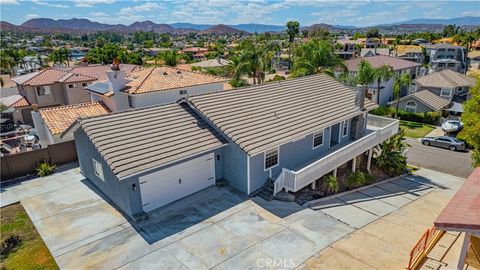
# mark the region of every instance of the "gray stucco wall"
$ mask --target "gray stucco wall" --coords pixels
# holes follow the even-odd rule
[[[77,154],[82,174],[96,187],[104,194],[122,211],[128,216],[132,216],[135,214],[130,205],[130,201],[136,199],[131,185],[135,183],[138,188],[138,179],[130,179],[119,181],[113,172],[106,163],[83,130],[80,128],[74,132],[75,141],[77,150]],[[94,171],[92,158],[93,158],[102,164],[105,181],[102,180],[95,175]]]
[[[64,85],[65,89],[66,97],[66,103],[69,104],[75,104],[87,102],[91,102],[90,93],[83,89],[83,85],[82,81],[77,83],[67,84]],[[74,85],[74,87],[70,88],[69,89],[69,85]]]
[[[275,180],[281,172],[282,168],[285,168],[293,170],[297,170],[299,166],[303,167],[309,164],[309,163],[326,155],[330,152],[329,146],[330,144],[331,126],[324,130],[324,141],[323,145],[313,149],[313,133],[308,135],[302,139],[284,144],[279,147],[279,165],[267,170],[264,169],[264,153],[258,154],[254,156],[250,157],[250,172],[251,192],[261,188],[268,178],[271,177]],[[350,139],[350,119],[349,121],[349,127],[346,136],[341,136],[344,134],[340,134],[340,143],[347,143]],[[341,127],[339,132],[342,132]]]
[[[247,177],[247,154],[242,150],[234,143],[231,143],[223,148],[223,176],[228,182],[232,186],[244,193],[248,194]],[[254,191],[251,188],[250,192]]]

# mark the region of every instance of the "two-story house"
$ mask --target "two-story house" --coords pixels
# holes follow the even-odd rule
[[[20,95],[26,98],[29,103],[39,108],[82,103],[91,101],[90,94],[83,89],[94,81],[106,79],[106,72],[110,69],[110,65],[92,65],[90,66],[82,66],[71,68],[49,68],[36,72],[16,77],[11,79],[16,83]],[[140,68],[140,66],[124,64],[121,68],[128,73]]]
[[[364,87],[358,87],[354,90],[343,85],[327,75],[322,74],[260,85],[187,97],[175,103],[130,110],[101,116],[82,119],[78,121],[80,127],[74,133],[82,173],[120,209],[128,216],[138,218],[159,207],[215,184],[217,180],[222,179],[243,193],[250,194],[259,189],[270,179],[274,182],[274,193],[282,191],[295,192],[308,185],[315,185],[317,179],[330,172],[336,173],[337,168],[351,160],[352,171],[356,169],[356,156],[368,154],[368,165],[372,155],[372,148],[398,132],[398,120],[368,115],[376,105],[365,98]]]
[[[409,90],[409,94],[401,98],[399,106],[400,109],[412,112],[422,112],[446,110],[455,113],[463,113],[463,102],[468,98],[469,92],[469,88],[474,86],[476,82],[475,79],[460,73],[445,68],[444,70],[426,75],[418,78],[414,81],[414,85]],[[397,100],[390,102],[391,106],[396,106]]]
[[[110,68],[106,71],[99,71],[105,74],[100,76],[105,80],[86,85],[82,91],[89,95],[88,102],[40,109],[36,112],[32,112],[33,121],[39,135],[40,144],[44,146],[73,139],[73,130],[72,126],[77,118],[100,115],[135,108],[171,103],[190,95],[223,90],[227,82],[225,78],[166,67],[155,67],[140,69],[135,72],[129,72],[127,76],[122,64],[118,70]]]
[[[414,62],[401,59],[389,56],[383,55],[376,55],[372,56],[352,59],[345,62],[348,71],[351,75],[356,76],[357,74],[359,65],[361,61],[366,61],[372,65],[375,68],[381,67],[382,65],[386,65],[391,66],[394,72],[398,75],[405,74],[409,74],[413,80],[415,79],[420,70],[421,64]],[[379,105],[385,105],[389,102],[393,100],[394,96],[393,88],[394,84],[394,78],[392,77],[391,79],[381,82],[380,99],[377,98],[377,82],[372,83],[369,87],[368,92],[369,90],[368,96],[371,97],[371,100],[375,101],[379,100]],[[405,89],[402,94],[407,94],[407,89]]]
[[[428,58],[430,66],[432,71],[440,71],[444,69],[450,69],[457,72],[461,73],[465,73],[467,69],[467,52],[466,48],[462,46],[458,46],[446,43],[441,43],[437,44],[429,44],[423,45],[426,50],[426,57]]]

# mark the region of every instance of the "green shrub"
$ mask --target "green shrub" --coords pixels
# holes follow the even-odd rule
[[[366,172],[360,171],[350,173],[347,177],[346,186],[349,189],[359,187],[370,184],[374,182],[375,182],[375,177],[372,175]]]
[[[441,116],[440,112],[434,112],[414,113],[408,112],[401,110],[399,110],[397,116],[399,119],[403,120],[422,123],[436,125],[438,122]],[[390,116],[394,117],[395,112],[394,112],[390,114],[392,115]]]
[[[325,177],[324,181],[326,185],[326,189],[327,193],[337,193],[339,190],[339,186],[337,177],[336,177],[332,175],[329,175]]]
[[[393,114],[395,110],[389,106],[381,106],[371,111],[370,113],[374,115],[383,116],[389,116]]]
[[[247,81],[243,79],[233,79],[229,81],[230,85],[231,85],[236,88],[238,87],[247,86],[249,85]]]
[[[403,131],[402,131],[387,140],[379,145],[382,151],[380,155],[375,159],[376,164],[386,173],[391,176],[398,175],[406,171],[407,166],[407,162],[406,158],[403,153],[407,145],[403,140]]]
[[[268,82],[277,81],[285,80],[286,78],[283,76],[276,74],[272,79],[268,80]]]
[[[56,165],[51,163],[45,162],[41,162],[43,163],[39,163],[36,168],[38,177],[42,177],[47,176],[53,174],[54,170],[56,169]]]

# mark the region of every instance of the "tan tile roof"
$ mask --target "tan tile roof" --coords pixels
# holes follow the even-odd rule
[[[406,100],[412,98],[413,98],[419,101],[432,109],[436,111],[440,110],[444,108],[450,103],[448,100],[437,95],[428,90],[421,90],[423,91],[416,92],[400,98],[400,101]],[[390,104],[396,104],[397,100],[390,102]]]
[[[155,106],[110,114],[102,116],[83,119],[79,121],[82,128],[115,174],[120,178],[146,170],[155,168],[171,162],[195,155],[223,146],[226,142],[220,135],[186,104],[173,104]]]
[[[426,87],[441,88],[452,88],[462,86],[468,86],[470,87],[475,85],[476,81],[474,78],[465,75],[448,69],[441,70],[443,71],[436,72],[420,77],[415,80],[416,84]]]
[[[51,85],[58,82],[67,83],[83,82],[88,81],[103,80],[107,79],[106,72],[110,69],[110,65],[93,65],[91,66],[68,68],[49,68],[33,73],[13,78],[11,79],[19,84],[32,86],[47,85]],[[125,70],[127,74],[138,70],[141,68],[137,65],[123,64],[119,67]]]
[[[181,88],[190,87],[194,86],[228,81],[226,78],[204,74],[164,66],[162,67],[153,67],[144,69],[137,72],[131,73],[128,77],[131,81],[126,84],[125,92],[132,94],[137,94]]]
[[[194,96],[187,98],[189,102],[249,155],[254,155],[276,146],[301,138],[307,135],[362,113],[354,106],[355,94],[353,90],[343,85],[329,76],[322,74],[300,78],[269,83],[257,86]],[[366,98],[365,103],[368,111],[377,106]]]
[[[43,119],[47,127],[52,134],[58,134],[63,132],[75,122],[78,118],[85,117],[95,116],[107,114],[111,111],[103,103],[99,102],[88,102],[90,103],[85,103],[40,109],[38,111]]]
[[[15,108],[28,106],[30,105],[26,99],[22,96],[17,94],[18,95],[14,95],[6,97],[0,99],[0,103],[10,108]]]
[[[365,57],[361,57],[353,59],[347,60],[345,63],[349,71],[354,72],[358,71],[358,66],[361,61],[364,60],[368,62],[375,68],[377,68],[383,65],[389,65],[395,70],[401,70],[421,66],[421,64],[415,62],[384,55],[374,55],[376,56]]]

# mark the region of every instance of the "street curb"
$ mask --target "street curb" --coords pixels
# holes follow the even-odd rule
[[[410,174],[406,173],[392,178],[387,179],[368,185],[360,187],[350,190],[335,194],[318,199],[306,202],[301,206],[305,207],[309,207],[313,204],[319,202],[326,201],[324,200],[334,199],[341,196],[356,192],[383,183],[395,180],[408,175]]]

